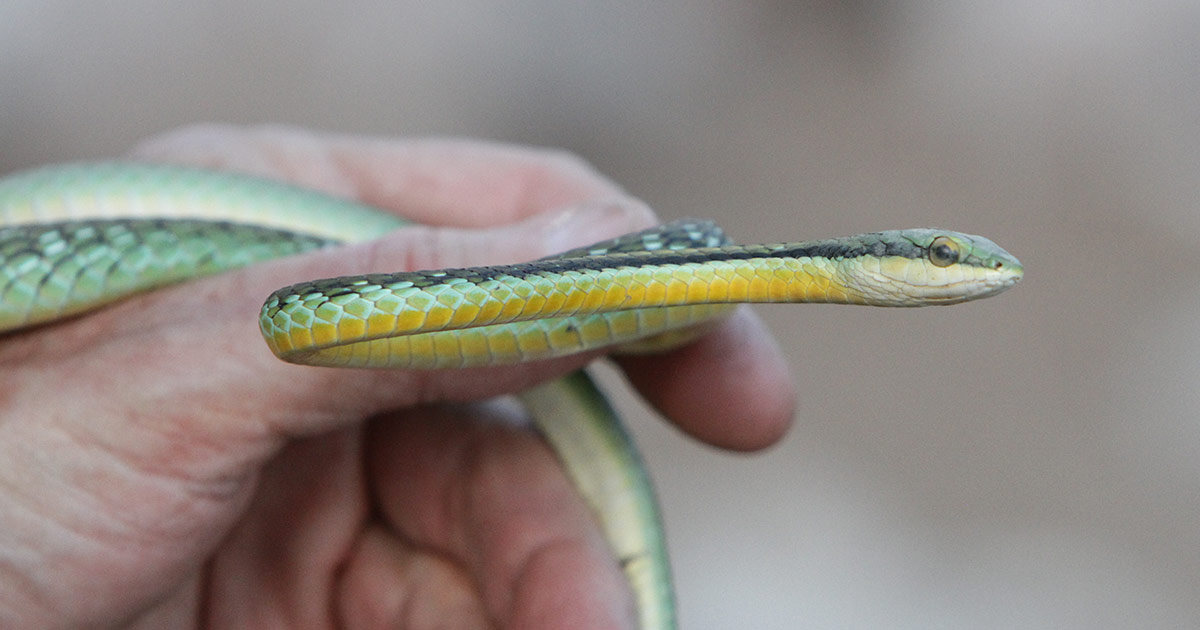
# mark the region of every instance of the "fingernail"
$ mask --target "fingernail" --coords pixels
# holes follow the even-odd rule
[[[652,213],[642,202],[629,198],[612,198],[585,202],[568,208],[557,214],[551,215],[543,231],[543,241],[550,252],[563,251],[614,237],[640,229],[653,223]]]

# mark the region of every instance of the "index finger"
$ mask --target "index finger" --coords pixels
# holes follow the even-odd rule
[[[458,139],[427,139],[403,140],[316,133],[300,129],[276,126],[242,128],[224,125],[206,125],[183,128],[143,141],[133,151],[134,158],[189,164],[252,174],[289,182],[394,211],[402,216],[423,224],[474,227],[509,223],[547,211],[584,201],[625,195],[621,188],[595,171],[586,162],[566,152]]]

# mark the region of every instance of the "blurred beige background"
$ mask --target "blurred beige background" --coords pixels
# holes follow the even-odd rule
[[[360,133],[475,136],[564,147],[586,157],[667,216],[714,216],[742,241],[829,236],[878,229],[932,225],[987,235],[1023,259],[1028,278],[1002,298],[950,308],[911,311],[826,307],[775,307],[762,310],[790,353],[804,398],[796,426],[785,443],[762,456],[733,456],[697,446],[625,400],[665,503],[685,628],[1175,628],[1200,626],[1200,288],[1196,273],[1200,232],[1200,10],[1193,3],[1153,0],[1116,7],[1087,2],[927,3],[901,0],[597,3],[588,7],[545,0],[426,3],[345,2],[78,3],[5,0],[0,12],[0,171],[51,161],[116,155],[143,136],[194,121],[282,122]]]

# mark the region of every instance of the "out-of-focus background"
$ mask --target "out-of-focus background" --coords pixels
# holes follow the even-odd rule
[[[5,0],[0,12],[0,171],[47,162],[118,155],[146,135],[195,121],[282,122],[340,131],[396,135],[465,135],[568,148],[582,155],[667,216],[714,216],[742,241],[833,236],[877,229],[934,225],[990,236],[1023,260],[1027,280],[1000,298],[948,309],[896,310],[826,307],[762,308],[790,355],[803,399],[796,426],[785,442],[762,456],[734,456],[696,445],[625,400],[664,502],[685,628],[1180,628],[1200,625],[1200,252],[1200,6],[1183,1],[938,3],[903,0],[565,3],[546,0],[442,2],[78,3]]]

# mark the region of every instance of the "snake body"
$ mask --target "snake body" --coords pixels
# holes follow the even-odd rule
[[[987,239],[943,230],[903,230],[816,241],[744,246],[732,245],[711,222],[683,221],[520,265],[363,275],[304,282],[278,290],[265,301],[259,324],[269,348],[284,360],[317,365],[441,369],[529,361],[613,346],[644,350],[678,344],[693,336],[696,325],[718,317],[738,302],[820,302],[902,306],[953,303],[993,295],[1015,284],[1024,273],[1019,261]],[[253,177],[164,165],[104,163],[47,167],[0,178],[0,330],[16,329],[81,313],[130,294],[279,257],[376,237],[406,224],[402,219],[360,204]],[[669,569],[653,494],[632,442],[603,397],[583,372],[529,391],[523,398],[576,485],[593,508],[634,592],[641,628],[673,628],[675,616]]]

